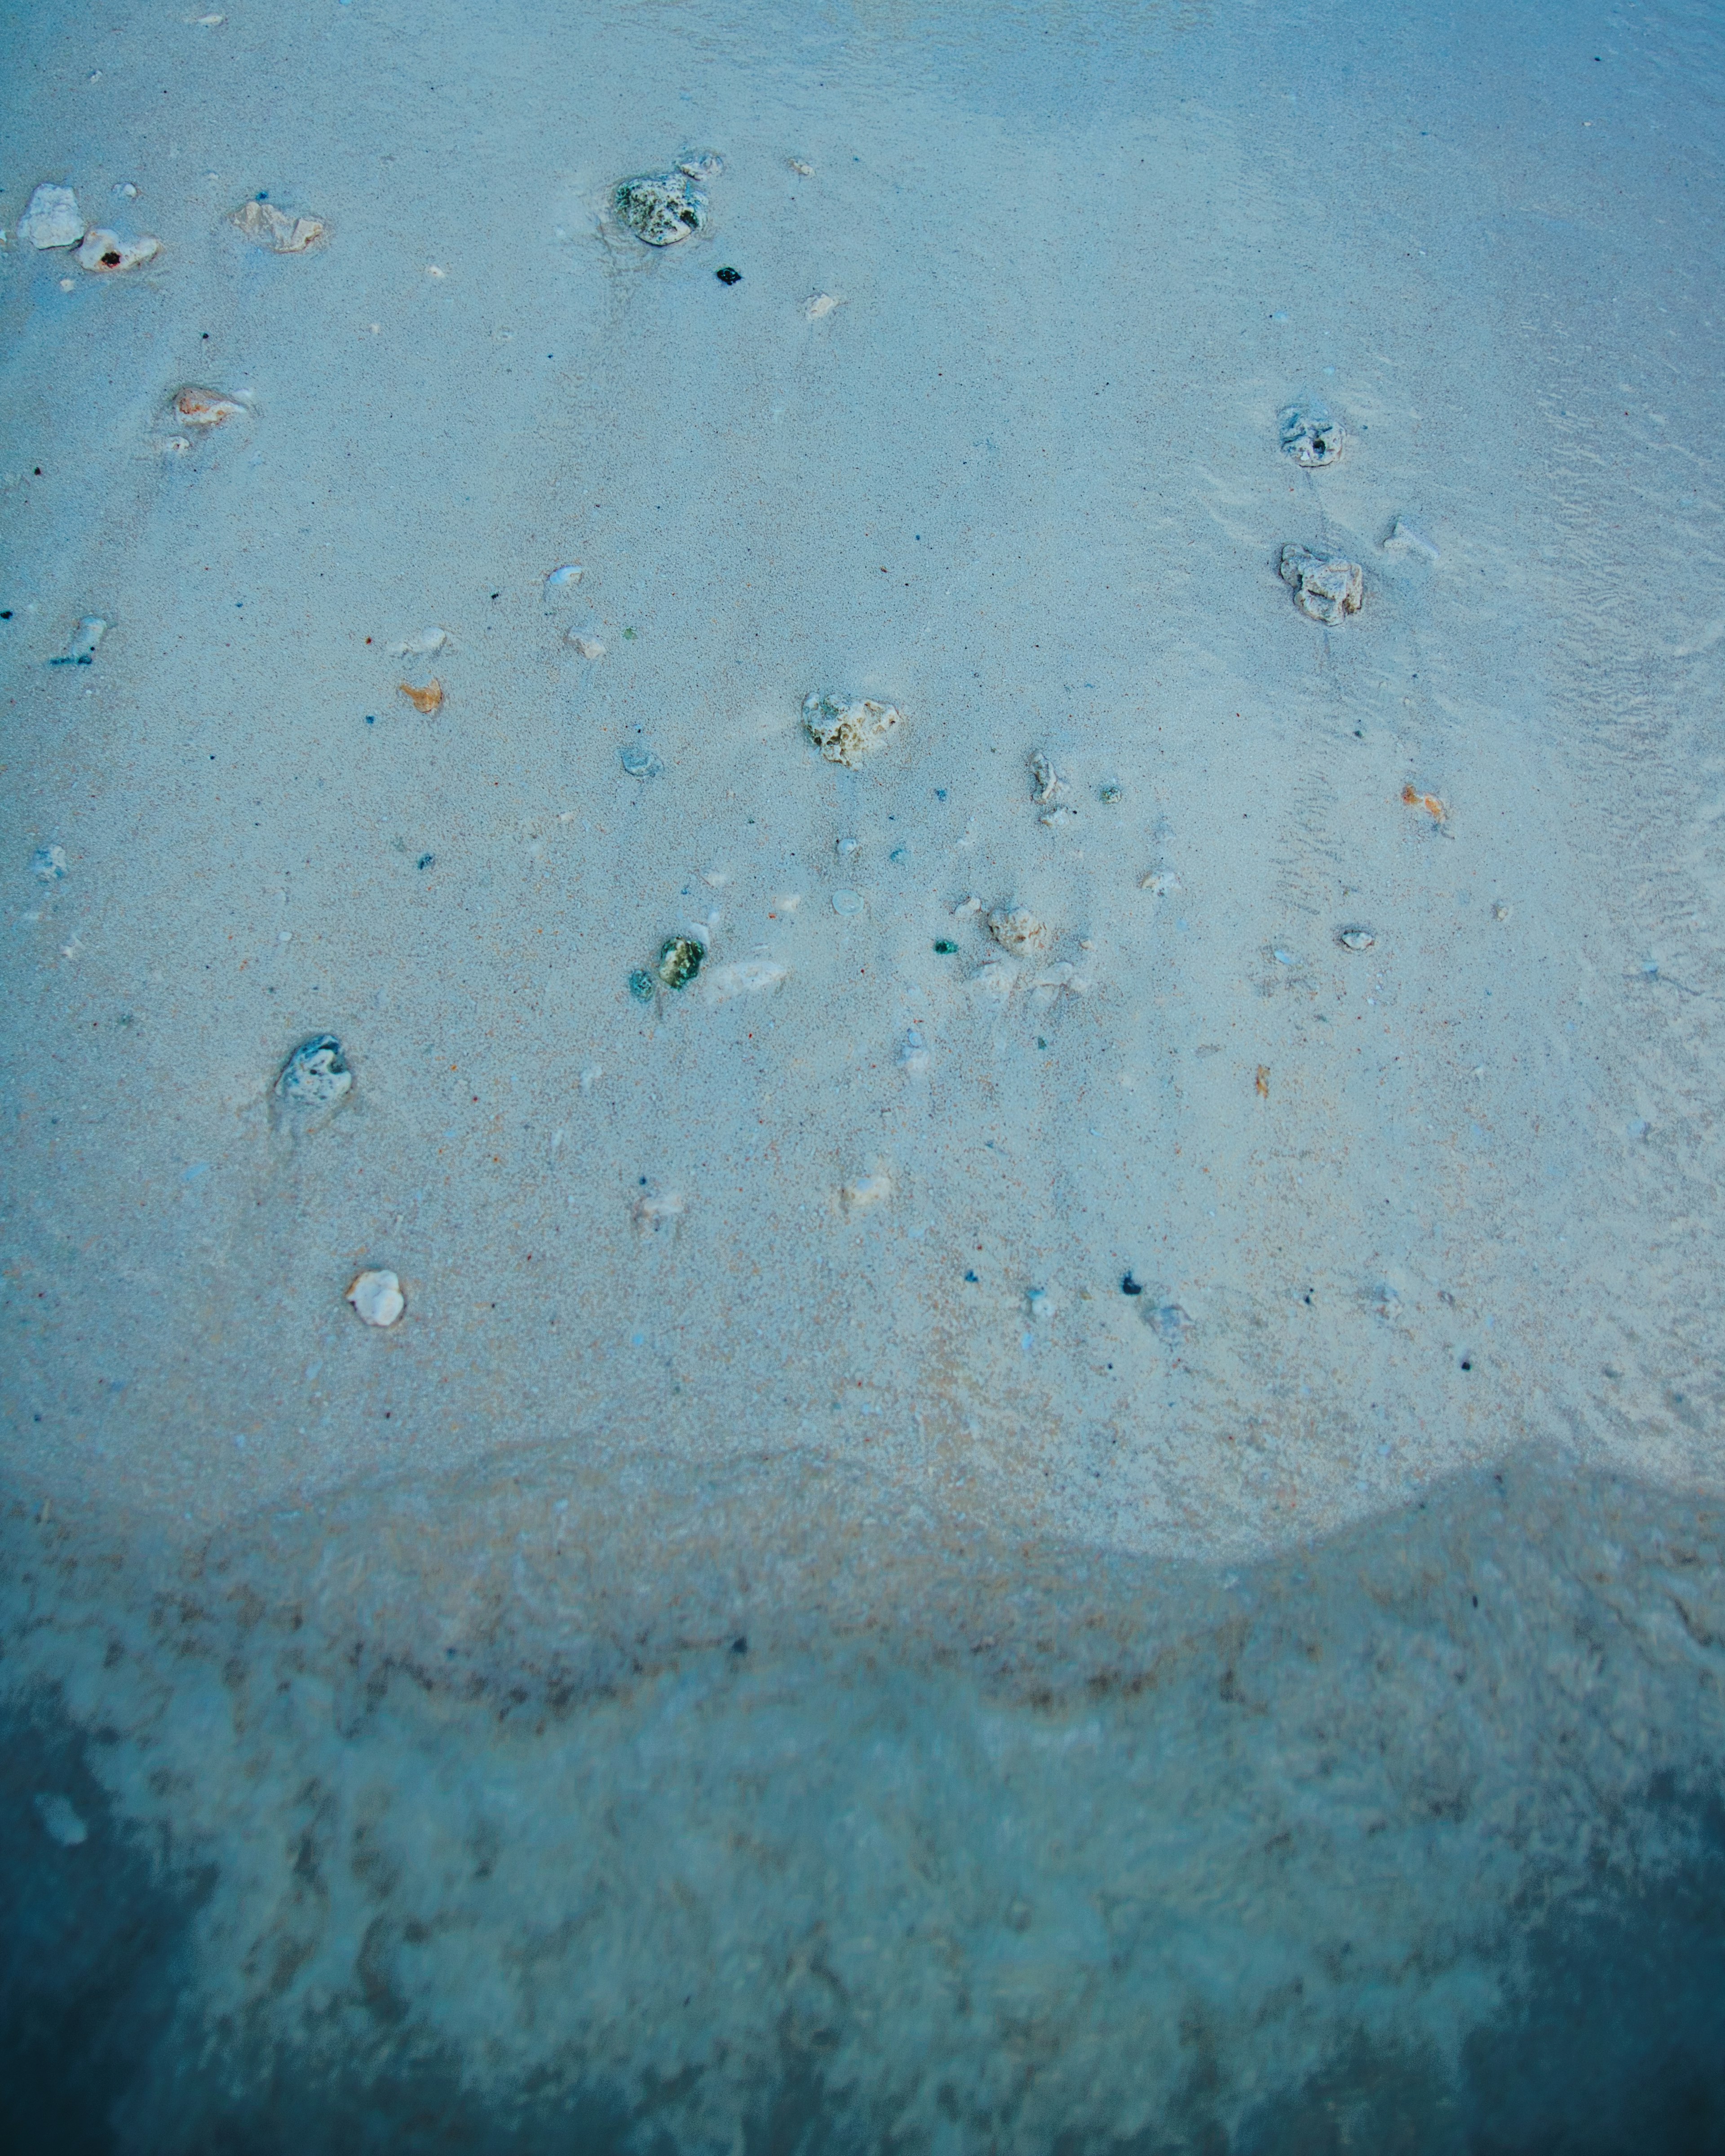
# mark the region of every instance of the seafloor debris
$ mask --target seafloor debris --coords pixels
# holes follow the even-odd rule
[[[947,956],[957,955],[959,947],[957,942],[949,938],[942,937],[935,940],[932,947],[937,955]]]
[[[851,768],[865,752],[901,721],[902,715],[896,707],[864,699],[845,703],[832,696],[811,692],[802,707],[805,727],[826,759]]]
[[[102,617],[85,616],[79,621],[64,652],[50,660],[49,664],[57,666],[73,665],[87,665],[92,664],[95,653],[107,632],[109,624]]]
[[[811,295],[803,304],[802,312],[810,321],[823,319],[845,303],[842,295],[823,292]]]
[[[705,975],[702,989],[703,998],[709,1006],[716,1006],[732,999],[776,989],[787,978],[787,968],[764,956],[753,956],[728,963]]]
[[[580,582],[584,573],[584,567],[575,564],[564,564],[557,567],[549,572],[543,580],[543,594],[547,598],[569,589]]]
[[[67,873],[67,857],[63,848],[56,844],[36,848],[32,858],[32,867],[34,875],[42,882],[49,883],[64,879]]]
[[[1435,564],[1441,559],[1440,550],[1415,527],[1399,515],[1394,519],[1389,534],[1380,542],[1382,552],[1398,556],[1419,555]]]
[[[1447,816],[1447,806],[1440,798],[1430,793],[1419,791],[1410,783],[1405,783],[1400,798],[1404,804],[1424,809],[1435,822],[1444,822]]]
[[[666,768],[664,760],[645,745],[631,745],[620,750],[620,760],[623,770],[629,777],[638,778],[653,778],[664,775]]]
[[[603,642],[590,634],[576,632],[572,629],[566,632],[564,640],[582,660],[596,660],[603,657],[607,648]]]
[[[1142,1312],[1143,1322],[1161,1335],[1168,1343],[1178,1345],[1187,1331],[1192,1329],[1194,1321],[1182,1306],[1175,1302],[1167,1302],[1145,1308]]]
[[[396,1324],[406,1307],[398,1275],[389,1270],[366,1270],[355,1278],[345,1296],[365,1324],[383,1329]]]
[[[1064,798],[1068,791],[1065,782],[1057,774],[1050,760],[1044,751],[1037,751],[1029,757],[1029,767],[1033,782],[1033,798],[1038,806],[1049,805]]]
[[[1107,782],[1101,784],[1098,790],[1098,800],[1105,805],[1118,805],[1124,798],[1124,789],[1117,782]]]
[[[1371,948],[1374,946],[1376,939],[1373,932],[1361,925],[1350,925],[1341,927],[1337,932],[1337,941],[1343,947],[1353,952],[1362,952]]]
[[[699,975],[706,954],[701,943],[691,936],[681,935],[667,939],[662,945],[655,968],[659,981],[671,989],[680,991]]]
[[[840,1200],[847,1210],[854,1212],[864,1210],[889,1200],[893,1194],[894,1186],[891,1177],[884,1172],[877,1172],[841,1187],[839,1194]]]
[[[305,1040],[287,1058],[276,1082],[275,1091],[280,1100],[290,1108],[313,1110],[326,1109],[343,1100],[352,1088],[353,1076],[337,1037],[326,1033]]]
[[[706,219],[707,198],[698,182],[709,180],[722,170],[722,161],[712,154],[683,159],[668,173],[638,176],[617,183],[613,203],[619,220],[648,245],[662,246],[677,244],[702,228]]]
[[[716,270],[715,275],[717,280],[728,286],[732,286],[742,280],[742,274],[732,266],[726,265]]]
[[[988,930],[997,943],[1011,953],[1020,956],[1046,950],[1050,940],[1049,928],[1026,907],[1020,906],[1009,910],[996,910],[988,916]]]
[[[1346,614],[1359,611],[1363,600],[1363,572],[1359,565],[1340,556],[1320,554],[1294,542],[1282,547],[1280,561],[1280,577],[1291,587],[1296,605],[1310,618],[1330,626],[1339,624]]]
[[[1033,1322],[1045,1324],[1050,1322],[1058,1313],[1058,1299],[1050,1289],[1041,1286],[1033,1286],[1026,1291],[1025,1300],[1028,1314]]]
[[[1255,1067],[1255,1090],[1259,1097],[1267,1100],[1270,1096],[1270,1079],[1271,1074],[1269,1066],[1260,1064]]]
[[[655,992],[655,975],[646,969],[638,969],[630,973],[628,978],[628,984],[632,998],[639,1002],[651,1003]]]
[[[911,1075],[925,1072],[930,1065],[931,1058],[925,1036],[914,1025],[907,1029],[901,1044],[897,1057],[900,1066]]]
[[[429,656],[452,644],[448,632],[439,625],[428,625],[415,635],[390,646],[390,655],[400,657]]]
[[[264,199],[248,200],[232,213],[230,220],[253,244],[279,254],[304,252],[321,239],[327,230],[324,220],[312,215],[285,213]]]
[[[1345,441],[1344,429],[1322,403],[1287,406],[1278,416],[1281,446],[1302,468],[1321,468],[1334,463],[1341,457]]]
[[[684,1211],[685,1201],[680,1192],[649,1182],[644,1176],[641,1180],[642,1186],[631,1207],[631,1216],[638,1228],[644,1233],[673,1232]]]
[[[834,911],[842,916],[854,916],[864,911],[865,901],[861,895],[852,889],[840,887],[834,890],[829,896]]]
[[[18,239],[42,250],[56,249],[77,245],[87,230],[72,187],[45,182],[35,188],[17,228]]]
[[[126,240],[110,228],[96,228],[87,231],[75,258],[84,270],[98,274],[112,274],[136,268],[153,259],[160,250],[161,242],[150,235]]]
[[[405,681],[398,682],[398,690],[422,714],[433,715],[439,710],[444,700],[444,692],[440,680],[435,676],[423,687],[417,687]]]
[[[202,429],[212,429],[247,412],[244,403],[210,388],[188,384],[180,388],[172,400],[172,412],[184,424]]]

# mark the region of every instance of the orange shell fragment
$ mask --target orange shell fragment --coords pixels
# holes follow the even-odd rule
[[[1268,1099],[1270,1091],[1270,1070],[1268,1066],[1260,1065],[1256,1067],[1255,1090],[1260,1097]]]
[[[399,690],[422,714],[430,715],[435,713],[440,707],[444,699],[444,690],[440,680],[434,678],[423,688],[415,687],[403,680],[398,685]]]
[[[1447,814],[1446,805],[1440,798],[1429,793],[1419,792],[1409,783],[1404,785],[1401,797],[1404,804],[1423,808],[1437,821],[1444,821]]]

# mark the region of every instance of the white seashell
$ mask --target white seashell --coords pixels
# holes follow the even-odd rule
[[[865,901],[861,895],[855,891],[845,888],[834,890],[829,896],[834,912],[847,916],[857,915],[864,910]]]
[[[49,182],[37,186],[18,228],[18,237],[40,249],[55,249],[74,246],[83,239],[86,229],[72,188]]]
[[[82,269],[97,274],[113,274],[133,269],[153,259],[160,251],[160,241],[151,236],[126,241],[110,229],[95,227],[88,230],[75,257]]]
[[[431,654],[444,648],[451,641],[447,632],[439,626],[428,625],[415,636],[390,646],[391,655],[402,657]]]
[[[384,1329],[395,1324],[405,1311],[405,1301],[397,1274],[388,1270],[369,1270],[358,1275],[347,1292],[347,1297],[364,1323]]]
[[[809,321],[820,320],[829,315],[844,303],[842,296],[824,292],[814,295],[804,302],[802,311]]]
[[[703,974],[703,998],[708,1007],[715,1007],[740,997],[752,995],[776,989],[787,978],[787,968],[767,957],[757,956],[733,961]]]
[[[571,588],[581,580],[585,572],[582,565],[565,564],[554,568],[544,579],[543,590],[547,597],[557,592]]]

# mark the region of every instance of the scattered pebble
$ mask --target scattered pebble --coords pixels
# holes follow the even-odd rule
[[[1020,956],[1045,950],[1050,941],[1048,927],[1027,908],[1020,906],[1009,911],[998,910],[988,915],[988,929],[994,941],[1011,953]]]
[[[75,257],[82,269],[97,274],[110,274],[131,270],[153,259],[160,251],[161,241],[149,235],[126,241],[110,229],[99,228],[88,230]]]
[[[37,848],[32,857],[32,870],[39,880],[45,883],[50,883],[62,879],[66,875],[68,868],[67,856],[63,848],[57,844]]]
[[[82,1845],[88,1839],[88,1826],[68,1799],[58,1794],[41,1794],[35,1796],[33,1803],[44,1828],[52,1840],[64,1849]]]
[[[336,1036],[326,1033],[306,1040],[291,1053],[280,1071],[275,1088],[278,1097],[290,1108],[311,1110],[328,1109],[344,1099],[352,1089],[354,1078]]]
[[[53,183],[42,183],[35,188],[17,228],[18,239],[42,250],[73,247],[83,239],[86,228],[73,188]]]
[[[438,625],[429,625],[414,636],[405,639],[390,647],[390,654],[398,657],[429,656],[452,643],[448,633]]]
[[[655,778],[664,775],[666,768],[664,760],[645,745],[632,745],[620,750],[620,762],[625,773],[634,778]]]
[[[897,708],[866,699],[844,703],[834,697],[813,692],[803,701],[803,715],[808,732],[826,759],[852,768],[864,753],[900,722],[902,716]]]
[[[1381,542],[1382,552],[1399,555],[1420,554],[1435,564],[1442,559],[1439,549],[1414,526],[1399,516],[1394,520],[1389,535]]]
[[[102,617],[90,616],[80,619],[64,653],[49,660],[51,665],[91,665],[95,650],[106,634],[109,624]]]
[[[647,244],[659,247],[678,244],[705,225],[708,200],[695,181],[709,175],[701,168],[710,162],[716,170],[718,160],[691,160],[665,174],[640,176],[619,182],[614,192],[614,205],[619,220]]]
[[[1447,806],[1441,798],[1432,793],[1416,790],[1410,783],[1404,785],[1401,799],[1404,805],[1417,807],[1424,810],[1435,821],[1440,823],[1446,819]]]
[[[787,968],[766,957],[756,956],[731,962],[713,970],[704,978],[702,995],[709,1007],[715,1007],[737,998],[761,993],[778,988],[787,977]]]
[[[285,213],[267,201],[254,199],[243,204],[231,214],[230,222],[254,245],[280,254],[304,252],[322,239],[327,228],[324,221],[314,216]]]
[[[717,269],[715,273],[717,280],[729,287],[742,280],[742,274],[733,267],[727,265]]]
[[[1129,1269],[1122,1277],[1121,1283],[1121,1292],[1130,1297],[1142,1296],[1144,1292],[1143,1286],[1137,1281]]]
[[[1342,454],[1346,436],[1341,425],[1321,403],[1307,405],[1291,405],[1279,413],[1281,447],[1297,464],[1306,469],[1322,468],[1337,461]]]
[[[1322,555],[1292,542],[1281,547],[1279,575],[1291,588],[1296,605],[1311,619],[1332,626],[1339,624],[1346,614],[1358,612],[1363,602],[1363,572],[1359,565],[1339,556]]]
[[[405,681],[398,682],[398,690],[423,715],[433,715],[439,710],[444,700],[444,692],[440,680],[435,677],[423,687],[417,687]]]
[[[367,1270],[357,1276],[345,1296],[365,1324],[385,1329],[395,1324],[405,1311],[405,1300],[397,1274],[388,1270]]]
[[[894,1186],[889,1175],[883,1172],[877,1172],[841,1188],[839,1197],[846,1209],[852,1211],[864,1210],[889,1200],[893,1194]]]
[[[833,890],[830,896],[833,911],[842,916],[852,916],[860,913],[864,909],[865,901],[861,895],[854,890],[845,888]]]
[[[806,318],[811,321],[819,320],[829,315],[844,303],[842,296],[823,292],[813,295],[803,304],[803,311]]]
[[[596,660],[603,657],[607,648],[603,641],[591,635],[570,630],[566,632],[564,640],[575,652],[578,657],[587,660]]]
[[[547,597],[572,588],[580,581],[584,574],[583,565],[564,564],[555,568],[546,576],[543,583],[543,593]]]
[[[1374,934],[1366,927],[1358,925],[1342,927],[1337,932],[1337,940],[1343,947],[1353,952],[1362,952],[1373,947],[1376,941]]]
[[[176,392],[171,405],[174,414],[186,425],[211,429],[246,413],[245,404],[218,391],[188,384]]]
[[[701,943],[691,936],[680,936],[667,939],[662,946],[655,967],[658,979],[665,986],[679,992],[698,976],[706,955]]]

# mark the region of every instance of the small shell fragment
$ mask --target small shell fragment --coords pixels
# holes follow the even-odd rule
[[[109,624],[102,617],[88,616],[80,620],[64,653],[51,659],[49,664],[57,666],[73,665],[87,665],[92,664],[95,652],[106,634]]]
[[[806,319],[811,321],[824,318],[845,303],[841,295],[823,292],[812,295],[803,304],[802,311]]]
[[[834,890],[829,896],[834,912],[843,916],[855,916],[864,910],[865,902],[862,895],[852,889],[841,887]]]
[[[244,413],[246,408],[242,403],[214,390],[188,384],[178,390],[172,399],[172,410],[185,425],[205,429],[213,428]]]
[[[674,1231],[685,1209],[685,1200],[679,1191],[649,1183],[634,1199],[630,1211],[636,1227],[644,1233]]]
[[[1362,952],[1373,947],[1376,941],[1375,936],[1370,930],[1360,926],[1343,927],[1337,932],[1337,941],[1343,947],[1353,952]]]
[[[1282,547],[1278,572],[1292,590],[1295,603],[1306,616],[1329,626],[1338,625],[1347,614],[1358,612],[1363,602],[1363,572],[1359,565],[1340,556],[1321,554],[1293,542]]]
[[[662,945],[655,970],[660,981],[667,988],[680,991],[696,978],[706,955],[701,942],[691,936],[679,936],[667,939]]]
[[[867,750],[880,742],[903,717],[898,708],[866,699],[844,702],[832,696],[813,692],[803,701],[803,716],[809,734],[826,759],[852,768]]]
[[[929,1069],[931,1057],[925,1037],[918,1029],[912,1027],[906,1031],[898,1052],[897,1060],[901,1067],[909,1074],[919,1074]]]
[[[67,873],[67,857],[63,848],[56,844],[38,848],[32,856],[32,869],[36,878],[46,884],[64,879]]]
[[[572,588],[582,579],[585,571],[582,565],[565,564],[554,568],[544,579],[543,592],[547,598]]]
[[[346,1097],[353,1086],[352,1074],[336,1036],[326,1034],[309,1039],[293,1051],[281,1070],[275,1088],[278,1097],[290,1108],[314,1111],[331,1107]]]
[[[706,196],[693,183],[696,175],[680,167],[663,174],[639,176],[617,183],[613,203],[619,219],[644,243],[656,247],[676,244],[702,228],[706,219]]]
[[[571,630],[566,633],[564,640],[582,660],[596,660],[603,657],[607,648],[603,641],[595,637]]]
[[[146,236],[130,240],[123,239],[111,229],[98,228],[88,230],[75,257],[82,269],[95,274],[111,274],[134,269],[153,259],[160,251],[161,242],[153,237]]]
[[[1045,752],[1039,750],[1029,757],[1029,767],[1033,782],[1033,799],[1038,806],[1046,806],[1063,798],[1068,792],[1066,783],[1057,773]]]
[[[1046,950],[1050,939],[1048,927],[1027,908],[1021,906],[1009,911],[995,910],[988,916],[989,931],[995,942],[1009,952],[1021,956]]]
[[[324,237],[326,228],[324,221],[312,215],[288,215],[264,200],[249,200],[233,213],[229,220],[253,244],[279,254],[305,252]]]
[[[74,189],[54,183],[42,183],[35,188],[17,228],[18,239],[44,250],[63,249],[76,245],[82,239],[87,228],[78,207]]]
[[[397,1274],[388,1270],[367,1270],[357,1276],[345,1296],[365,1324],[385,1329],[395,1324],[403,1313],[406,1303]]]
[[[390,646],[391,655],[400,657],[429,656],[448,646],[451,641],[446,630],[437,625],[428,625],[415,635]]]
[[[708,1007],[716,1007],[735,998],[769,992],[779,987],[787,977],[787,968],[766,957],[756,956],[732,962],[714,970],[705,978],[701,993]]]
[[[624,772],[631,778],[648,779],[664,776],[666,767],[662,758],[645,745],[632,745],[620,750],[620,761]]]
[[[1436,822],[1443,822],[1447,817],[1447,807],[1443,800],[1433,793],[1416,790],[1410,783],[1404,785],[1401,799],[1404,805],[1422,808]]]
[[[423,687],[416,687],[405,681],[398,682],[398,690],[422,714],[431,715],[438,711],[444,701],[444,692],[439,679],[434,677]]]
[[[1322,403],[1288,406],[1279,415],[1281,447],[1301,468],[1317,469],[1333,464],[1341,457],[1345,441],[1344,429]]]

